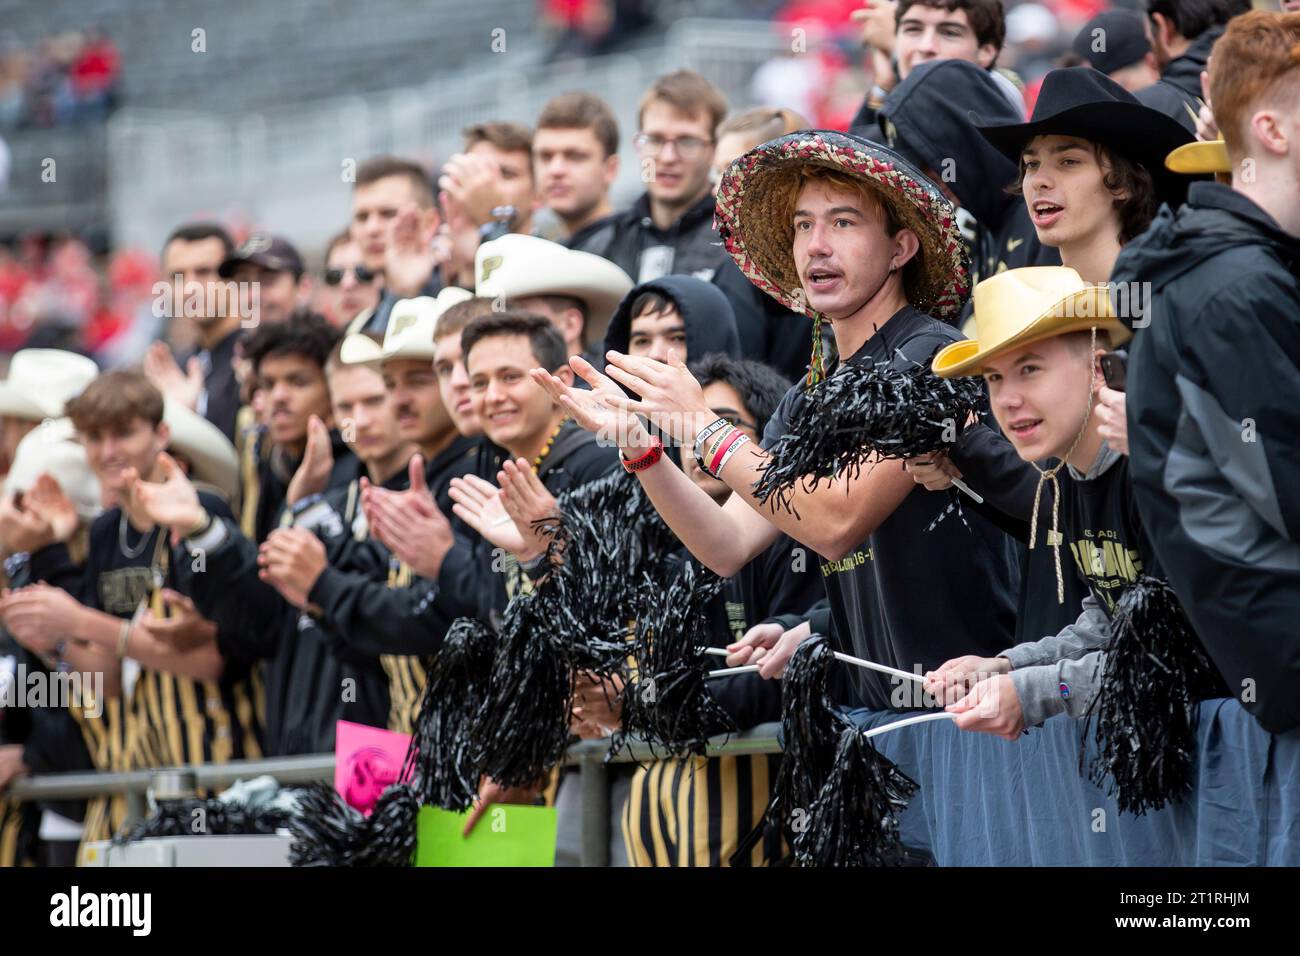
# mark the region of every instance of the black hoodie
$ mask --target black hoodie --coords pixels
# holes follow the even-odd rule
[[[1039,243],[1023,198],[1005,190],[1017,180],[1018,168],[981,136],[969,117],[974,112],[984,123],[1014,123],[1024,121],[986,70],[962,60],[941,60],[919,64],[889,96],[878,114],[883,141],[951,190],[961,206],[980,224],[971,259],[978,273],[976,280],[1016,267],[1060,264],[1059,252]]]
[[[1194,134],[1196,130],[1196,116],[1202,104],[1200,74],[1207,69],[1208,59],[1214,43],[1224,32],[1225,26],[1217,25],[1208,29],[1195,39],[1183,55],[1171,60],[1156,83],[1134,93],[1139,101],[1172,117]]]
[[[632,306],[642,293],[656,292],[673,302],[685,325],[687,362],[695,362],[708,353],[721,352],[737,359],[741,354],[739,335],[732,306],[725,295],[713,284],[690,276],[669,275],[637,285],[621,301],[607,329],[603,351],[615,350],[627,354],[631,335]]]
[[[1240,192],[1218,183],[1193,183],[1187,203],[1175,214],[1164,206],[1148,231],[1123,248],[1112,276],[1112,283],[1144,283],[1147,308],[1130,348],[1127,381],[1131,481],[1156,554],[1195,629],[1231,689],[1265,729],[1278,734],[1300,726],[1300,539],[1300,312],[1300,238],[1285,233],[1268,214]]]

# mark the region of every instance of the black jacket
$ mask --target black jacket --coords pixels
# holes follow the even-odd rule
[[[1187,204],[1175,213],[1164,207],[1148,231],[1123,248],[1111,281],[1147,283],[1149,309],[1136,329],[1128,365],[1128,414],[1132,479],[1144,525],[1149,529],[1156,554],[1204,645],[1228,684],[1267,731],[1284,732],[1300,725],[1300,632],[1295,625],[1300,603],[1300,372],[1300,239],[1283,232],[1272,218],[1241,193],[1218,183],[1193,183]]]
[[[1170,61],[1156,83],[1135,93],[1139,101],[1172,117],[1190,131],[1195,133],[1197,113],[1202,104],[1200,74],[1207,69],[1207,63],[1214,43],[1223,33],[1226,27],[1219,25],[1210,28],[1197,37],[1184,54]]]
[[[949,188],[963,207],[979,224],[971,258],[977,273],[974,282],[1010,268],[1061,264],[1057,250],[1042,246],[1030,221],[1024,199],[1005,190],[1017,180],[1018,168],[981,136],[969,117],[974,112],[983,123],[1015,123],[1023,120],[987,71],[961,60],[942,60],[921,64],[889,95],[878,115],[884,142]]]
[[[234,359],[236,347],[242,336],[242,329],[236,329],[210,350],[199,350],[194,353],[204,366],[204,390],[199,403],[199,412],[210,422],[218,427],[233,444],[236,437],[236,422],[241,403],[240,387],[235,374]]]
[[[715,196],[709,192],[666,230],[657,229],[650,216],[649,194],[643,194],[632,206],[594,223],[570,239],[569,247],[593,253],[614,262],[639,284],[670,274],[689,275],[715,284],[731,304],[739,335],[740,355],[766,363],[793,380],[799,378],[806,369],[811,350],[811,320],[788,309],[747,281],[727,252],[713,227]]]

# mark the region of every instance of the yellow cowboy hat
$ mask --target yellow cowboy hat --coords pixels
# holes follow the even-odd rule
[[[1200,141],[1185,144],[1169,152],[1164,161],[1166,168],[1173,172],[1183,174],[1229,174],[1233,170],[1223,139],[1209,141]]]
[[[1055,336],[1095,328],[1109,332],[1112,344],[1117,345],[1129,339],[1132,334],[1114,313],[1107,286],[1087,284],[1074,269],[1063,267],[1027,267],[1002,272],[977,284],[973,294],[975,338],[953,343],[938,352],[933,359],[932,368],[936,375],[946,378],[979,374],[987,360],[1010,349]]]

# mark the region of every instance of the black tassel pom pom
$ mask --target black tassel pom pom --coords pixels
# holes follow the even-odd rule
[[[764,503],[775,497],[775,505],[792,512],[792,492],[801,484],[808,490],[839,475],[857,476],[862,466],[875,459],[907,459],[950,447],[957,442],[972,412],[978,413],[986,406],[983,382],[976,378],[941,379],[932,372],[928,363],[901,370],[886,364],[845,364],[834,374],[808,391],[789,423],[789,431],[769,448],[770,459],[755,487],[755,498]]]
[[[1098,753],[1089,776],[1100,787],[1111,786],[1120,811],[1141,815],[1183,798],[1192,788],[1198,702],[1225,693],[1220,679],[1167,582],[1145,575],[1123,590],[1111,621],[1111,639],[1104,661],[1099,693],[1093,705]]]
[[[476,744],[476,724],[480,719],[479,710],[488,693],[498,639],[493,631],[477,619],[461,618],[453,623],[427,669],[427,681],[400,779],[407,780],[420,802],[458,812],[469,808],[476,796],[481,769]]]
[[[351,807],[328,785],[320,784],[307,789],[300,798],[298,812],[290,825],[294,838],[290,848],[290,864],[295,867],[316,866],[354,867],[411,866],[416,847],[416,818],[420,804],[409,786],[392,784],[378,800],[370,816],[366,817]]]

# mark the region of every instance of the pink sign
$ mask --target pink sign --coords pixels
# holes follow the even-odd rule
[[[348,804],[368,816],[385,789],[398,780],[410,740],[408,735],[346,721],[338,721],[336,727],[336,762],[334,784],[336,790]]]

